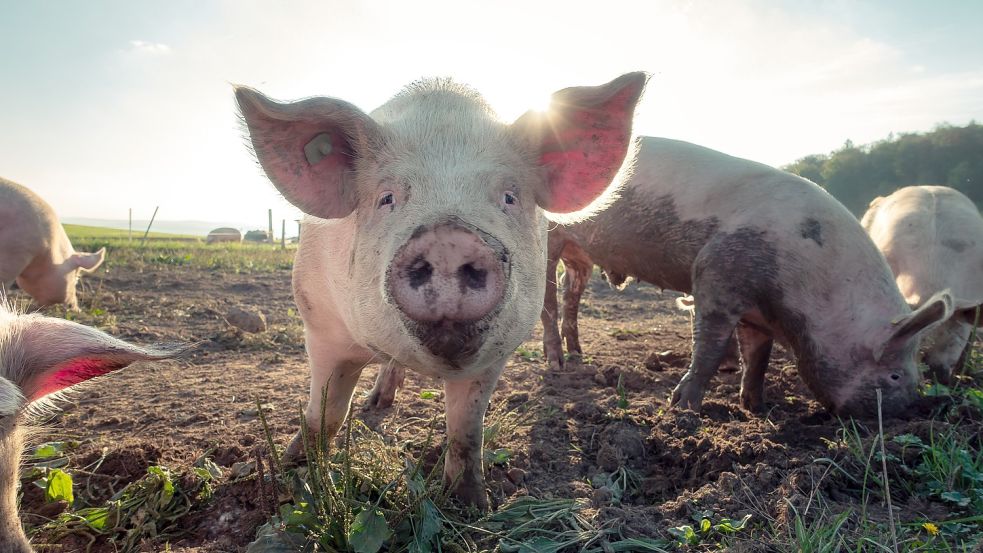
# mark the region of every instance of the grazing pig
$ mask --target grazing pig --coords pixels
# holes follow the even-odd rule
[[[81,272],[93,272],[104,261],[105,248],[93,253],[75,252],[57,216],[49,204],[27,188],[13,182],[0,178],[0,288],[11,285],[16,281],[17,285],[31,296],[37,304],[43,306],[65,302],[72,310],[77,310],[76,283]]]
[[[333,437],[343,422],[362,368],[372,362],[393,363],[445,380],[448,444],[443,478],[464,502],[487,507],[482,468],[482,422],[489,399],[509,355],[532,332],[543,298],[546,252],[546,220],[542,211],[572,214],[602,200],[630,145],[631,120],[647,77],[633,72],[602,86],[568,88],[555,93],[548,112],[529,112],[510,125],[500,121],[477,92],[445,79],[415,82],[370,115],[341,100],[323,97],[278,104],[249,88],[236,88],[236,96],[257,158],[272,182],[288,200],[307,213],[294,269],[294,296],[304,323],[312,377],[306,424]],[[301,453],[299,434],[288,450],[288,456]]]
[[[975,322],[977,309],[983,302],[983,218],[974,203],[962,193],[948,187],[932,186],[912,186],[897,190],[889,196],[875,198],[862,220],[862,224],[885,256],[903,296],[914,309],[921,306],[937,291],[948,289],[953,297],[956,311],[952,318],[929,333],[923,341],[924,360],[938,381],[950,383],[953,371],[961,370],[967,352],[970,347],[969,338]]]
[[[620,190],[620,196],[609,208],[582,222],[551,230],[548,259],[551,274],[570,243],[583,250],[617,282],[630,275],[661,287],[690,293],[695,297],[693,357],[688,371],[672,394],[673,405],[699,410],[706,386],[726,354],[728,342],[736,329],[745,363],[740,398],[744,408],[760,410],[764,378],[774,338],[788,344],[796,356],[799,373],[818,400],[829,409],[839,414],[870,414],[876,410],[875,389],[883,389],[885,412],[899,413],[913,398],[919,376],[913,358],[920,334],[947,319],[952,311],[952,299],[944,292],[927,299],[914,313],[905,303],[883,258],[855,218],[843,206],[815,184],[782,171],[683,142],[658,138],[641,138],[631,174]],[[562,355],[556,325],[555,283],[547,295],[543,321],[552,342],[547,351],[554,359]],[[583,289],[577,281],[567,288]]]
[[[81,382],[123,368],[136,361],[168,359],[180,353],[180,348],[151,349],[134,346],[94,329],[64,320],[35,315],[17,315],[0,295],[0,552],[26,553],[32,551],[16,513],[18,473],[24,440],[21,424],[28,418],[32,407],[43,407],[49,396]]]

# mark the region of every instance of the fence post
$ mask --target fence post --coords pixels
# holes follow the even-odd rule
[[[146,230],[141,243],[141,249],[145,244],[151,227],[153,223],[157,213],[159,209],[159,206],[156,206],[154,212]]]
[[[285,219],[282,220],[281,241],[281,249],[284,250],[286,249],[286,245],[285,224]]]
[[[128,237],[128,241],[132,242],[132,208],[129,208],[129,218]]]
[[[272,209],[268,209],[268,239],[271,244],[275,243],[273,231],[273,226]]]

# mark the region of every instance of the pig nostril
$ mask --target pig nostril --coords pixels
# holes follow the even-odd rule
[[[424,259],[418,258],[410,267],[407,272],[407,276],[409,277],[409,283],[412,288],[416,289],[430,281],[433,271],[432,265]]]
[[[486,288],[487,275],[488,271],[476,268],[470,263],[460,266],[457,272],[462,289],[468,289],[479,290]]]

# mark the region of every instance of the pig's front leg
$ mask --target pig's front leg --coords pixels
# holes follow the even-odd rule
[[[315,336],[308,332],[307,345],[311,370],[311,388],[309,401],[305,414],[306,422],[310,438],[323,439],[327,444],[335,436],[347,416],[356,384],[365,365],[371,361],[371,355],[356,348],[349,344],[341,344],[327,337]],[[284,462],[295,462],[303,458],[305,451],[302,432],[298,432],[284,454]]]
[[[488,501],[484,485],[483,468],[483,421],[490,397],[505,364],[504,360],[499,364],[490,368],[476,379],[445,380],[446,421],[448,440],[448,451],[445,459],[444,476],[445,485],[454,486],[453,491],[462,502],[475,506],[484,511],[488,509]]]
[[[363,410],[368,411],[384,409],[392,406],[394,402],[396,391],[403,386],[405,378],[405,368],[401,365],[391,362],[381,366],[375,383],[366,400]]]

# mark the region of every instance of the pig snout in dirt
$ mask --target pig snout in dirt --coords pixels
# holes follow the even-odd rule
[[[16,511],[19,464],[24,445],[24,437],[21,425],[28,417],[30,407],[46,404],[52,395],[91,379],[123,368],[135,362],[170,359],[186,351],[183,346],[167,346],[152,348],[139,347],[114,338],[100,331],[71,322],[37,315],[21,315],[14,312],[0,296],[0,552],[28,553],[32,549],[23,531]]]
[[[76,287],[79,275],[96,270],[105,260],[105,247],[94,253],[76,252],[52,207],[39,196],[22,185],[0,178],[0,276],[0,291],[14,283],[31,296],[35,304],[42,306],[64,303],[74,310],[78,310]]]
[[[983,264],[983,218],[973,201],[955,189],[938,186],[912,186],[899,189],[888,196],[875,199],[862,219],[862,224],[887,260],[902,294],[911,307],[920,308],[934,293],[948,289],[955,303],[953,315],[923,338],[921,346],[924,361],[939,382],[950,384],[954,372],[961,371],[970,348],[970,337],[977,322],[977,310],[983,302],[983,278],[979,275]]]
[[[546,256],[546,212],[565,214],[591,213],[603,200],[631,145],[631,119],[648,77],[633,72],[601,86],[568,88],[555,93],[548,111],[527,113],[511,124],[501,121],[476,91],[443,78],[413,83],[371,114],[338,99],[319,97],[291,103],[276,102],[249,88],[236,88],[236,97],[255,153],[266,174],[286,199],[308,214],[295,261],[293,281],[295,300],[304,323],[312,376],[305,424],[332,437],[344,422],[358,378],[365,365],[378,362],[445,379],[448,448],[443,478],[464,502],[487,507],[482,468],[482,417],[509,354],[530,335],[542,305]],[[373,391],[380,405],[391,401],[396,381]],[[298,458],[305,448],[299,433],[286,454]]]

